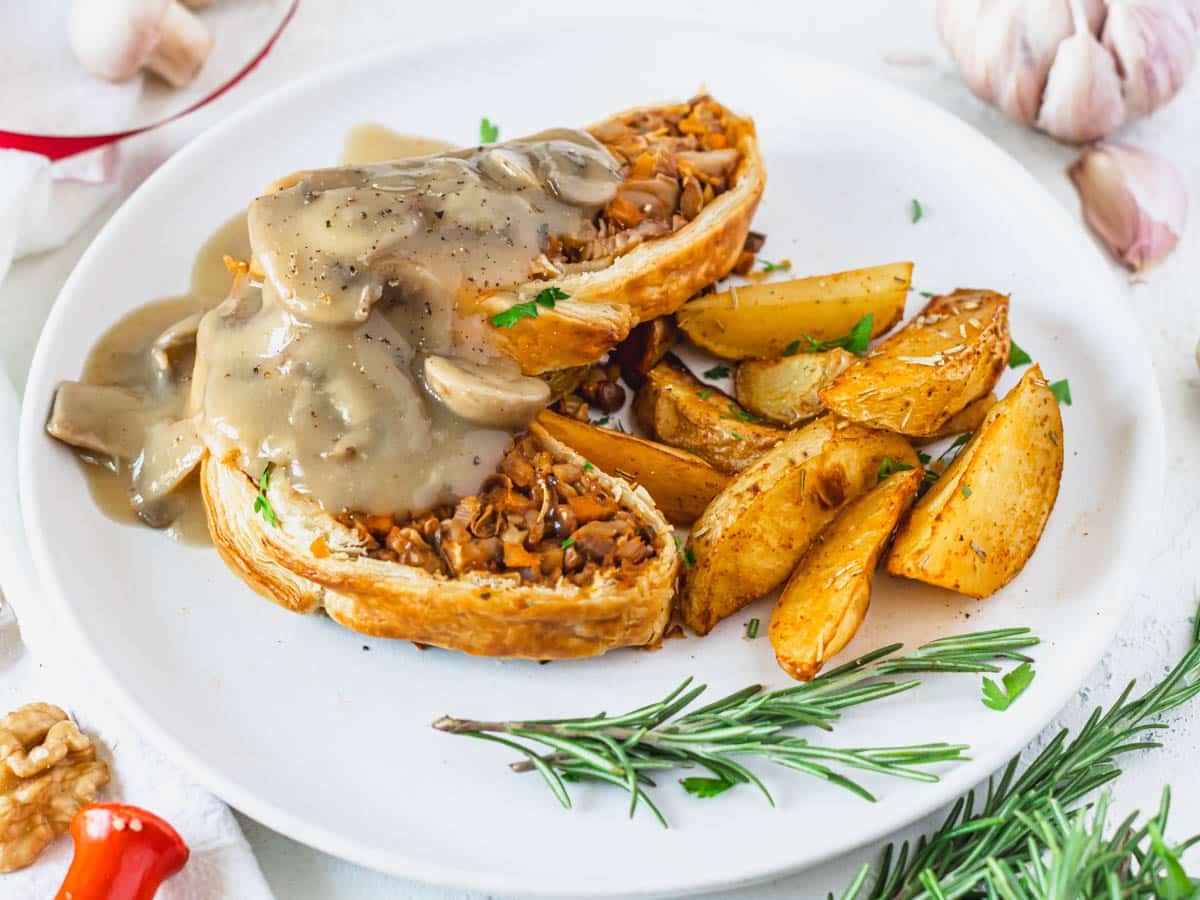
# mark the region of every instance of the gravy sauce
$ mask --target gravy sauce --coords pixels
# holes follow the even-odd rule
[[[477,412],[465,419],[440,380],[435,390],[422,376],[432,360],[440,373],[468,372],[461,386],[509,384],[529,395],[528,381],[488,338],[492,327],[475,308],[480,293],[524,282],[548,234],[588,237],[598,212],[614,195],[621,179],[618,161],[586,132],[560,129],[518,141],[388,162],[370,162],[298,173],[282,180],[210,240],[198,259],[190,294],[148,305],[125,318],[100,340],[85,368],[82,385],[63,385],[49,429],[75,445],[59,416],[70,417],[72,391],[100,384],[127,391],[139,401],[127,430],[144,429],[140,455],[112,461],[107,476],[133,486],[126,496],[157,498],[137,508],[141,518],[158,526],[177,519],[188,504],[186,482],[164,501],[157,496],[201,447],[258,479],[266,467],[332,512],[400,513],[422,510],[473,492],[501,460],[515,427],[508,409],[491,421]],[[367,125],[350,134],[345,155],[359,160],[436,147]],[[216,263],[225,255],[252,260],[251,273],[240,273],[227,297],[229,274]],[[119,392],[105,402],[125,403]]]

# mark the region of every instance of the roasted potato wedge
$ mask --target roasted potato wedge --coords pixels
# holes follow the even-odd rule
[[[980,599],[991,595],[1018,574],[1035,549],[1057,497],[1064,459],[1062,422],[1059,405],[1036,364],[1006,396],[993,407],[969,443],[915,507],[910,518],[900,530],[886,561],[888,573],[954,590]]]
[[[949,295],[934,297],[916,317],[845,371],[820,393],[828,409],[843,417],[869,426],[925,438],[938,432],[945,422],[973,401],[990,393],[1006,366],[1009,354],[1008,297],[989,290],[958,290]]]
[[[816,416],[825,409],[818,392],[855,361],[856,357],[844,349],[836,348],[824,353],[800,353],[774,360],[747,360],[739,365],[735,378],[735,392],[738,402],[748,410],[773,422],[791,426]]]
[[[698,634],[706,634],[719,621],[778,587],[791,574],[814,538],[845,505],[876,484],[882,460],[889,456],[914,467],[920,465],[913,450],[903,437],[872,429],[825,415],[788,435],[738,476],[710,504],[692,530],[680,608],[686,625]]]
[[[625,433],[597,426],[544,410],[535,419],[553,436],[610,476],[620,477],[644,487],[665,517],[675,525],[689,526],[698,518],[714,496],[728,484],[730,476],[715,469],[691,453]]]
[[[901,320],[911,280],[911,261],[800,279],[744,286],[692,299],[675,313],[679,328],[698,346],[726,359],[770,359],[780,357],[789,344],[807,335],[818,340],[831,340],[844,336],[867,314],[873,314],[872,338],[887,332]]]
[[[639,324],[615,350],[616,360],[620,367],[622,377],[630,387],[637,389],[645,382],[646,376],[671,350],[677,340],[678,330],[672,317],[664,316]]]
[[[914,446],[922,446],[946,438],[974,432],[979,428],[987,414],[998,400],[994,392],[973,401],[949,419],[931,436],[910,439]]]
[[[779,664],[790,677],[805,681],[811,680],[826,661],[838,653],[853,637],[867,612],[876,566],[900,519],[912,504],[923,477],[922,469],[895,472],[877,486],[847,505],[814,541],[784,587],[772,616],[769,633]]]
[[[742,470],[784,437],[786,431],[760,423],[759,418],[741,409],[729,395],[698,379],[675,357],[669,356],[647,373],[645,382],[636,394],[633,409],[640,426],[646,434],[659,441],[694,453],[719,470],[729,474]]]

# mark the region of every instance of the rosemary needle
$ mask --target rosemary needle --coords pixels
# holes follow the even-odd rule
[[[1013,758],[997,779],[989,779],[986,795],[978,805],[975,791],[958,798],[940,829],[929,837],[886,847],[875,872],[866,865],[842,894],[843,900],[899,898],[910,900],[968,897],[1031,898],[1191,898],[1200,895],[1200,887],[1185,872],[1178,858],[1200,835],[1173,847],[1163,840],[1170,796],[1165,790],[1157,815],[1139,827],[1134,814],[1105,836],[1107,794],[1103,792],[1094,806],[1079,801],[1122,774],[1117,761],[1124,753],[1161,746],[1148,737],[1166,726],[1154,720],[1200,694],[1200,631],[1189,650],[1164,679],[1140,697],[1133,697],[1131,682],[1107,711],[1097,707],[1072,741],[1064,728],[1023,771],[1018,771],[1020,758]],[[863,894],[871,873],[875,875],[873,889]]]
[[[567,782],[600,781],[620,787],[630,795],[629,815],[642,803],[665,826],[667,822],[646,791],[657,786],[650,773],[658,770],[705,769],[712,777],[683,779],[684,790],[706,798],[740,784],[752,784],[773,804],[771,794],[759,778],[741,763],[740,758],[758,758],[838,785],[869,801],[875,797],[845,771],[860,770],[925,782],[939,780],[925,769],[932,765],[963,760],[967,746],[937,742],[910,746],[840,748],[814,744],[789,732],[806,726],[831,731],[843,710],[917,688],[919,680],[885,680],[890,676],[945,672],[997,672],[1001,661],[1030,661],[1021,651],[1039,642],[1027,628],[1011,628],[933,640],[907,655],[899,655],[900,643],[881,648],[823,674],[810,682],[769,691],[754,684],[701,707],[689,710],[707,688],[686,679],[662,699],[620,715],[538,720],[482,721],[445,716],[432,723],[436,729],[500,743],[525,757],[510,766],[516,772],[538,771],[564,807],[571,808]]]

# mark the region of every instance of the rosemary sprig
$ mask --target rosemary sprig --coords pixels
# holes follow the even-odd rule
[[[872,890],[862,895],[872,867],[865,866],[843,895],[844,900],[856,900],[860,897],[917,900],[968,897],[995,897],[1018,900],[1028,897],[1110,897],[1119,898],[1192,897],[1195,892],[1167,893],[1167,883],[1180,890],[1186,875],[1178,864],[1177,854],[1200,837],[1172,849],[1162,839],[1167,813],[1167,794],[1158,815],[1136,830],[1133,816],[1117,827],[1111,838],[1102,839],[1104,798],[1090,824],[1084,816],[1089,804],[1074,805],[1121,774],[1117,758],[1132,751],[1159,747],[1149,733],[1167,727],[1154,719],[1200,694],[1200,619],[1190,649],[1162,681],[1140,697],[1131,697],[1135,683],[1130,683],[1107,712],[1097,707],[1073,741],[1068,739],[1068,729],[1060,731],[1030,765],[1018,774],[1019,756],[1011,760],[998,779],[989,779],[986,797],[977,810],[974,790],[958,800],[938,831],[915,842],[885,847]],[[1049,865],[1066,867],[1067,836],[1077,842],[1090,841],[1091,850],[1070,863],[1080,877],[1089,872],[1101,889],[1047,893],[1038,889]]]
[[[685,790],[708,797],[740,784],[752,784],[773,804],[772,796],[760,779],[737,760],[754,756],[840,786],[869,801],[875,796],[843,771],[855,769],[926,782],[939,780],[923,767],[965,759],[966,745],[934,743],[907,746],[836,748],[814,744],[787,732],[806,726],[831,731],[842,710],[912,690],[919,680],[881,680],[894,676],[944,672],[997,672],[1000,660],[1030,661],[1021,651],[1039,642],[1027,628],[1010,628],[938,639],[900,657],[901,643],[882,647],[819,676],[811,682],[773,690],[754,684],[709,704],[685,712],[707,688],[687,679],[661,700],[620,715],[546,720],[481,721],[444,716],[433,723],[436,729],[499,743],[525,756],[510,766],[516,772],[538,771],[565,809],[572,806],[565,782],[602,781],[621,787],[630,795],[629,815],[643,803],[663,825],[668,824],[645,790],[657,786],[648,772],[702,767],[713,777],[684,780]]]

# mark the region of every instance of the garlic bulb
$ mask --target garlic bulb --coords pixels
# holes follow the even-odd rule
[[[1173,98],[1196,63],[1200,41],[1200,0],[937,0],[938,27],[970,90],[1017,122],[1033,126],[1069,143],[1084,143],[1107,136],[1129,118],[1147,114]]]
[[[1176,247],[1185,224],[1187,208],[1186,187],[1181,174],[1171,163],[1146,151],[1115,143],[1105,143],[1086,150],[1068,170],[1082,201],[1084,217],[1117,259],[1139,275],[1156,266]]]

